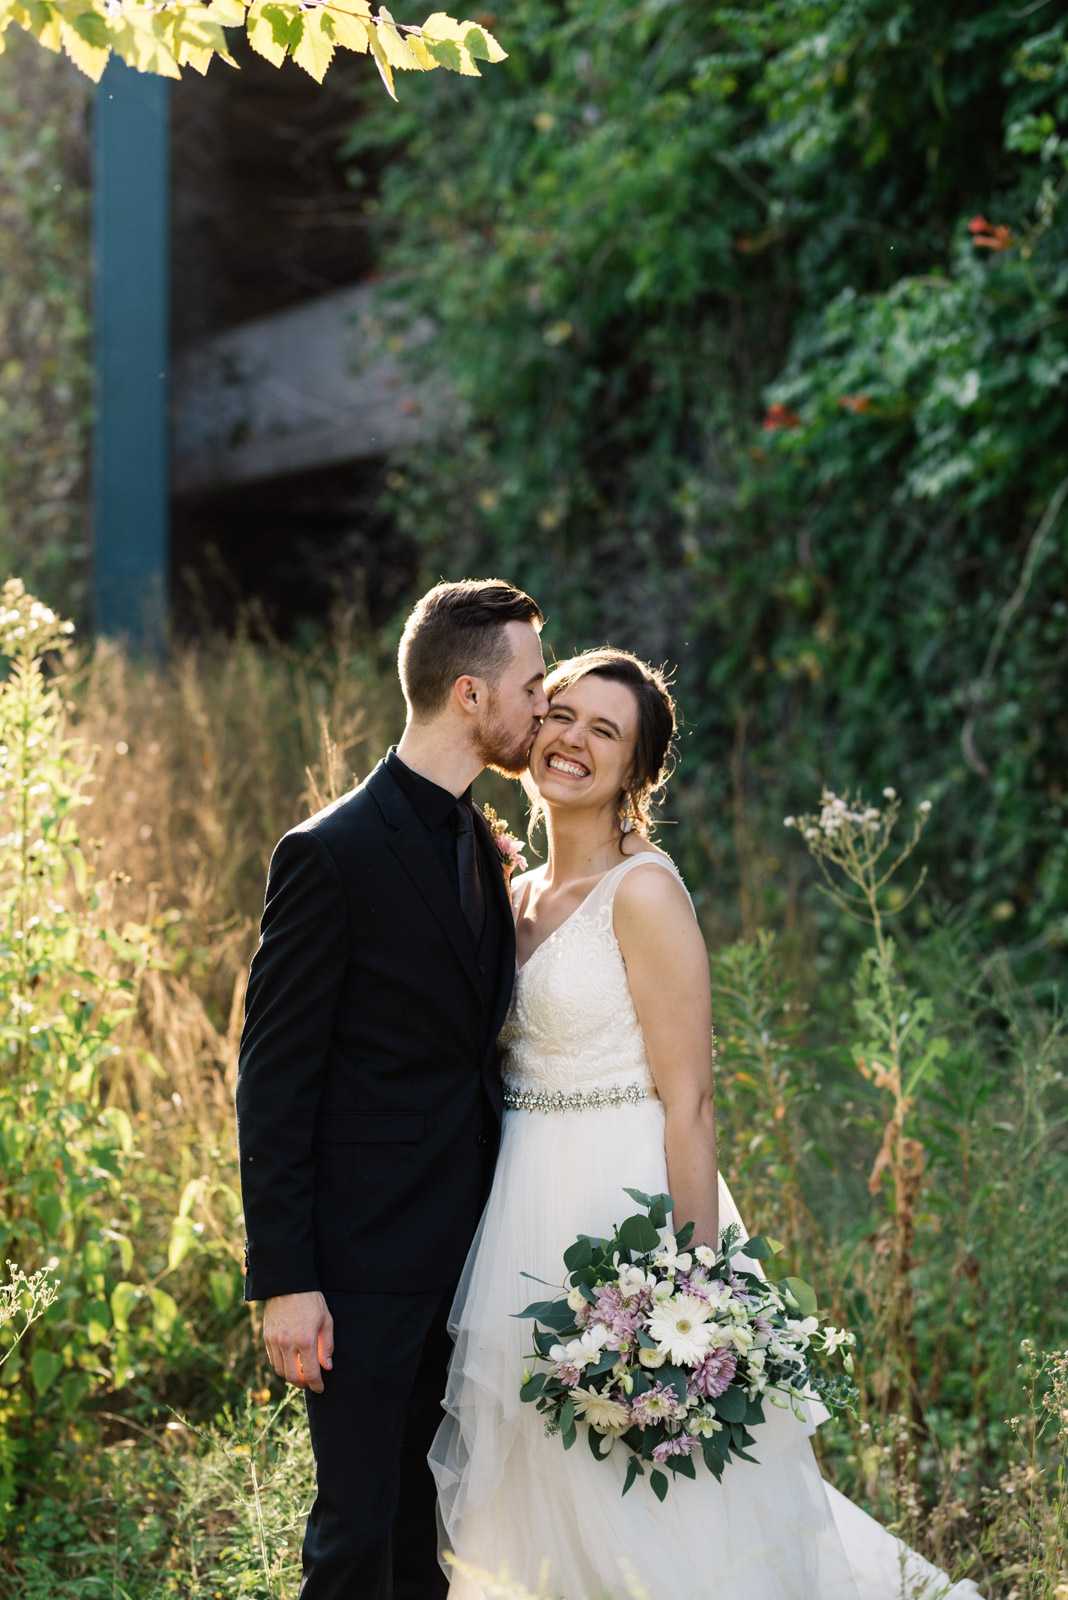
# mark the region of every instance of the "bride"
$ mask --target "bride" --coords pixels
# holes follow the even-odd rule
[[[506,1566],[512,1579],[565,1600],[621,1600],[635,1577],[654,1600],[958,1600],[979,1594],[971,1582],[956,1586],[821,1479],[809,1441],[813,1425],[772,1407],[753,1448],[760,1465],[734,1461],[722,1478],[675,1479],[663,1505],[643,1478],[622,1498],[626,1451],[617,1448],[605,1463],[544,1435],[540,1413],[518,1399],[522,1368],[531,1351],[531,1323],[514,1318],[533,1296],[524,1272],[559,1285],[564,1250],[580,1232],[608,1236],[627,1205],[624,1186],[673,1195],[676,1222],[695,1221],[694,1244],[717,1245],[720,1228],[741,1220],[717,1168],[709,972],[706,952],[687,892],[672,861],[649,840],[652,798],[663,785],[675,726],[673,702],[662,676],[626,652],[605,647],[556,666],[544,685],[551,705],[531,750],[529,781],[548,830],[548,862],[513,881],[518,972],[501,1039],[506,1107],[502,1144],[494,1184],[453,1305],[451,1329],[455,1342],[442,1424],[430,1454],[443,1522],[443,1547],[474,1568],[495,1573]],[[449,1600],[486,1600],[476,1580],[456,1575]]]

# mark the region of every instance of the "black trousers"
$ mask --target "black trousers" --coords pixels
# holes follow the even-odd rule
[[[449,1583],[438,1563],[435,1485],[426,1458],[439,1421],[451,1346],[445,1325],[454,1290],[438,1294],[326,1293],[336,1336],[332,1371],[324,1374],[324,1394],[305,1394],[316,1469],[317,1491],[307,1525],[302,1554],[304,1574],[299,1600],[445,1600]]]

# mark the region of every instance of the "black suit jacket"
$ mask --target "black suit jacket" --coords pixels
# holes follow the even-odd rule
[[[237,1086],[239,1153],[246,1226],[246,1299],[319,1289],[403,1292],[441,1290],[457,1277],[478,1221],[498,1146],[503,1101],[494,1043],[509,1002],[514,973],[514,933],[506,886],[487,823],[475,813],[485,881],[500,900],[506,948],[480,961],[456,892],[424,826],[382,762],[362,785],[283,837],[271,860],[260,944],[250,971]]]

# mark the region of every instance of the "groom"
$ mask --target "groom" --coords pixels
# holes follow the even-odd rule
[[[437,1600],[448,1588],[436,1558],[435,1492],[426,1456],[439,1419],[448,1355],[446,1313],[492,1177],[503,1106],[493,1047],[509,1001],[514,973],[514,933],[503,873],[489,828],[470,800],[470,783],[486,766],[518,775],[546,707],[538,605],[506,582],[441,583],[418,601],[403,630],[398,663],[409,715],[402,738],[362,785],[284,836],[271,861],[260,942],[249,976],[237,1091],[240,1166],[246,1225],[246,1299],[264,1301],[263,1336],[276,1373],[305,1390],[318,1485],[304,1540],[302,1600]]]

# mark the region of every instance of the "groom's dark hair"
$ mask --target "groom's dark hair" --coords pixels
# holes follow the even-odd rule
[[[401,682],[410,712],[416,719],[435,716],[445,705],[456,679],[465,675],[482,678],[493,687],[509,664],[513,652],[503,629],[508,622],[529,622],[539,629],[544,618],[532,597],[501,579],[440,582],[417,602],[406,622],[400,642],[398,661]]]

